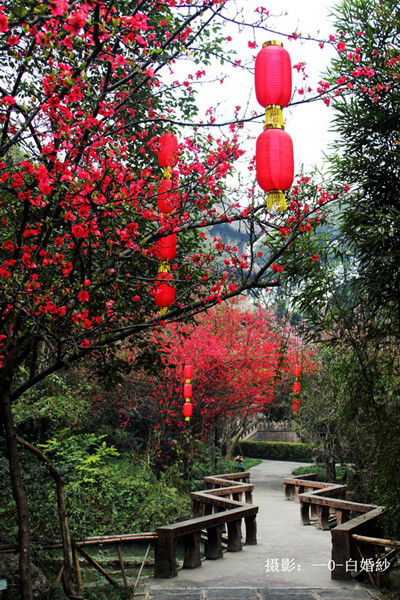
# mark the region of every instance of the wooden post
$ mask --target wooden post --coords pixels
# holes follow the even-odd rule
[[[207,541],[206,558],[211,560],[220,559],[223,555],[222,541],[223,527],[222,525],[219,526],[207,528]]]
[[[294,488],[293,484],[285,483],[284,486],[284,495],[286,500],[292,500],[293,496],[293,488]]]
[[[121,548],[119,544],[117,544],[117,549],[119,562],[121,570],[122,577],[123,579],[124,585],[126,588],[128,584],[124,565],[122,552]]]
[[[311,525],[310,516],[310,504],[307,502],[300,501],[300,513],[301,521],[302,525]]]
[[[236,552],[242,550],[241,531],[241,519],[234,521],[230,521],[227,523],[228,533],[228,542],[227,551]]]
[[[73,551],[74,564],[76,573],[76,578],[78,590],[82,590],[82,576],[80,567],[79,562],[79,557],[78,552],[76,548],[74,548]]]
[[[341,525],[343,523],[348,521],[350,516],[350,511],[348,510],[340,509],[336,509],[337,523],[337,525]]]
[[[351,572],[346,568],[346,564],[349,559],[354,559],[357,557],[351,555],[352,548],[350,531],[337,527],[331,530],[332,540],[332,551],[331,556],[334,566],[334,567],[331,573],[331,579],[338,580],[347,580],[351,579]]]
[[[311,504],[310,507],[310,519],[315,521],[318,517],[318,508],[316,504]]]
[[[253,502],[252,491],[246,491],[245,494],[245,502],[249,504],[252,504]]]
[[[203,507],[202,503],[197,500],[193,499],[192,502],[192,518],[196,518],[202,516],[203,516]]]
[[[201,566],[200,544],[201,540],[201,531],[197,531],[183,536],[185,550],[184,557],[183,568],[190,569],[196,568]]]
[[[169,578],[177,576],[176,553],[176,539],[172,532],[157,530],[157,537],[155,541],[154,555],[155,557],[155,568],[154,577],[159,578]]]
[[[257,538],[256,534],[257,532],[256,519],[256,515],[250,515],[252,516],[245,517],[246,535],[246,545],[256,545],[257,543]]]
[[[325,530],[329,530],[330,529],[329,518],[330,510],[329,506],[321,505],[317,505],[317,520],[316,527],[319,529]]]

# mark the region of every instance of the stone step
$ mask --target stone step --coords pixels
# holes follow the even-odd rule
[[[379,596],[366,590],[347,590],[349,591],[331,589],[327,590],[316,588],[267,588],[249,587],[235,588],[229,587],[219,588],[205,588],[197,587],[199,588],[152,589],[148,590],[145,596],[146,600],[261,600],[374,600],[379,600]]]

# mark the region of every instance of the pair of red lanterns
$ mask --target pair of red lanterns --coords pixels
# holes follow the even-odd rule
[[[174,278],[170,270],[169,262],[175,259],[176,253],[176,246],[177,238],[176,233],[172,233],[159,239],[154,246],[155,255],[161,262],[154,284],[154,299],[157,306],[161,309],[159,313],[164,314],[169,306],[173,304],[175,300],[175,295]],[[178,154],[178,142],[176,136],[172,133],[168,132],[159,137],[159,148],[157,154],[159,165],[164,169],[163,174],[163,179],[159,182],[157,190],[157,205],[162,215],[169,214],[177,208],[177,197],[171,177],[171,170],[177,164]]]
[[[295,380],[293,384],[293,391],[294,397],[292,406],[293,412],[297,412],[299,410],[300,406],[300,401],[299,396],[302,388],[301,387],[300,379],[301,375],[301,365],[299,364],[295,364],[294,367],[294,372]]]
[[[264,44],[262,49],[257,55],[255,65],[255,89],[258,102],[266,109],[264,131],[257,139],[256,148],[256,173],[258,183],[263,190],[267,192],[267,208],[271,209],[276,204],[281,211],[287,208],[285,197],[283,192],[290,188],[293,182],[294,172],[293,145],[289,134],[284,131],[284,125],[282,109],[289,104],[292,91],[291,62],[289,54],[283,47],[282,42],[270,41]]]
[[[185,418],[185,421],[190,421],[192,414],[193,409],[191,401],[192,395],[192,383],[191,385],[192,372],[193,370],[191,365],[185,365],[183,374],[184,382],[183,389],[183,393],[185,401],[183,407],[183,414]]]

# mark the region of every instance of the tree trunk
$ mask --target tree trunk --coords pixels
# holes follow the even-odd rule
[[[65,498],[65,490],[64,483],[61,476],[49,459],[41,450],[20,437],[16,437],[17,442],[22,445],[36,456],[45,464],[54,480],[56,484],[57,498],[57,504],[60,528],[61,532],[64,558],[63,565],[62,581],[64,591],[70,600],[84,600],[81,596],[75,592],[72,584],[73,556],[73,549],[71,540],[67,512]]]
[[[232,456],[237,443],[240,437],[244,432],[247,426],[243,425],[234,437],[230,439],[228,439],[226,446],[226,459],[228,460],[232,460]]]
[[[22,473],[19,460],[18,451],[11,407],[11,399],[9,386],[5,386],[4,382],[0,382],[0,414],[3,426],[10,472],[10,476],[13,494],[16,503],[18,520],[19,562],[20,586],[21,600],[32,600],[32,584],[30,564],[30,557],[31,553],[28,511],[27,501],[22,479]]]

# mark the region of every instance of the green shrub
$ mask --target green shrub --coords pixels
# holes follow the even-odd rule
[[[303,443],[281,442],[239,440],[237,451],[248,457],[276,460],[288,460],[308,462],[313,460],[313,456],[314,446],[311,444]]]
[[[324,465],[320,463],[317,463],[309,466],[299,467],[295,468],[292,472],[293,475],[297,476],[312,472],[312,473],[316,473],[318,477],[318,481],[329,482],[330,480],[328,476]],[[336,472],[336,477],[335,482],[340,483],[346,483],[350,481],[354,470],[350,465],[344,467],[340,466],[336,466],[335,470]]]

